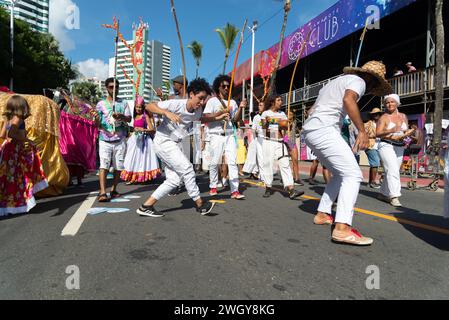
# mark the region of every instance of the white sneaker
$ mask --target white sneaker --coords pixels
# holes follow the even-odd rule
[[[223,184],[220,182],[217,183],[217,188],[223,188]]]
[[[378,194],[377,199],[382,201],[385,202],[389,203],[391,202],[390,198],[387,197],[382,194]]]
[[[398,207],[402,207],[402,205],[399,200],[398,198],[393,198],[390,200],[390,204],[393,206]]]
[[[229,186],[229,184],[227,179],[223,179],[222,181],[223,187],[225,187]]]

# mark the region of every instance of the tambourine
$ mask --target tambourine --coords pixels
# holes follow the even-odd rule
[[[288,130],[289,125],[289,121],[287,120],[280,120],[279,123],[279,129],[282,130]]]

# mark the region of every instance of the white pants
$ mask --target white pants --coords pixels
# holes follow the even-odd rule
[[[290,162],[289,153],[287,148],[284,143],[275,141],[268,140],[264,139],[262,147],[263,151],[263,178],[265,183],[267,187],[272,188],[274,165],[277,160],[281,174],[282,180],[284,187],[294,186],[292,171],[290,166]]]
[[[124,164],[126,154],[126,150],[127,146],[125,139],[115,142],[108,142],[99,140],[99,149],[100,165],[100,169],[109,170],[111,166],[117,171],[121,171],[125,169]]]
[[[178,144],[170,139],[169,138],[156,135],[154,142],[154,150],[159,159],[164,163],[165,167],[166,180],[157,189],[152,195],[154,199],[159,200],[170,193],[174,189],[184,182],[187,191],[190,197],[195,201],[200,199],[200,192],[196,182],[196,178],[193,166],[183,152]]]
[[[205,146],[203,151],[202,152],[202,170],[206,172],[207,171],[209,171],[211,157],[210,156],[210,141],[205,141]]]
[[[400,168],[402,163],[404,148],[395,146],[384,142],[380,142],[378,148],[379,155],[384,169],[385,174],[383,182],[381,186],[380,192],[386,197],[390,198],[396,198],[401,196]]]
[[[246,160],[242,171],[247,173],[251,173],[255,174],[258,172],[257,159],[257,141],[254,139],[250,144],[248,148],[248,151]]]
[[[236,163],[237,151],[237,146],[233,135],[225,136],[218,135],[214,134],[210,134],[210,150],[211,160],[209,169],[210,177],[210,188],[217,188],[218,180],[218,172],[219,166],[222,162],[223,153],[225,156],[228,167],[231,192],[237,192],[239,187],[238,167]]]
[[[362,173],[351,149],[342,137],[340,131],[334,127],[323,127],[323,128],[305,133],[305,141],[312,151],[320,160],[323,165],[332,172],[333,177],[326,187],[318,208],[319,212],[330,214],[332,213],[332,206],[338,195],[337,208],[335,222],[352,225],[354,209],[360,186],[363,179]]]

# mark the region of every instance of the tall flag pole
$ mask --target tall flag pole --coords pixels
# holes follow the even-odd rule
[[[356,60],[355,67],[358,67],[359,63],[359,60],[363,44],[367,30],[369,17],[366,20],[364,29],[360,38],[360,43],[358,52]]]
[[[183,66],[183,74],[184,78],[183,82],[184,94],[185,96],[187,94],[186,89],[186,65],[185,60],[184,49],[183,45],[177,17],[174,2],[174,0],[170,0],[171,8],[172,13],[175,21],[178,37],[180,44],[181,53]]]
[[[290,83],[288,98],[288,108],[287,106],[288,114],[288,119],[290,119],[291,107],[291,99],[293,86],[294,80],[296,73],[297,68],[302,55],[309,41],[312,31],[313,30],[310,30],[306,38],[301,45],[301,48],[295,64]],[[288,126],[288,134],[290,135],[291,128],[292,127]]]

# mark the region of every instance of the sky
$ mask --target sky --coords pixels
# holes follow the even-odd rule
[[[120,21],[121,29],[125,39],[132,39],[132,24],[139,21],[139,17],[149,24],[149,39],[160,41],[171,47],[172,58],[171,77],[181,74],[182,66],[180,47],[175,25],[168,0],[50,0],[50,32],[55,35],[64,53],[79,69],[84,76],[105,79],[108,75],[108,59],[114,56],[114,30],[103,28],[102,24],[111,24],[115,15]],[[185,47],[195,40],[203,44],[203,55],[200,66],[199,75],[212,82],[215,77],[222,72],[224,57],[224,49],[215,30],[223,27],[229,22],[240,29],[246,17],[250,26],[255,19],[260,23],[256,33],[255,52],[268,48],[278,42],[283,20],[283,0],[174,0],[185,51],[188,79],[194,79],[196,66],[190,50]],[[285,35],[285,37],[337,2],[339,0],[293,0]],[[245,33],[245,41],[240,51],[239,64],[251,58],[251,32],[247,29]],[[79,10],[79,29],[75,22],[69,30],[66,22],[77,15],[75,10]],[[234,61],[232,53],[227,63],[226,72],[231,72]]]

